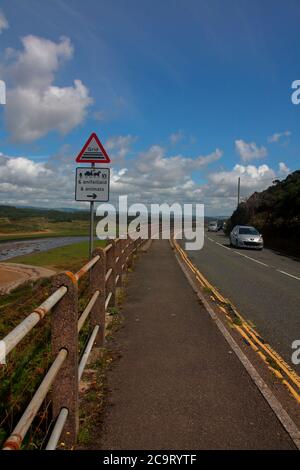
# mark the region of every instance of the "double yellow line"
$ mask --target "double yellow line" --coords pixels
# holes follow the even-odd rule
[[[225,315],[231,326],[236,329],[243,338],[265,363],[272,372],[286,387],[300,405],[300,378],[297,374],[283,359],[270,345],[266,343],[263,339],[254,329],[242,316],[237,310],[230,300],[224,298],[218,291],[203,275],[193,264],[184,250],[179,245],[177,241],[173,238],[172,243],[177,252],[185,263],[193,273],[201,288],[208,289],[211,293],[210,299],[218,303],[218,306],[221,312]]]

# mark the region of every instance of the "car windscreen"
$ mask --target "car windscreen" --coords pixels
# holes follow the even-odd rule
[[[239,228],[239,234],[244,235],[258,235],[258,231],[256,229],[252,228],[244,227],[246,228]]]

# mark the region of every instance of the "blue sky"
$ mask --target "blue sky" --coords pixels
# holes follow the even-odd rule
[[[134,202],[205,202],[207,214],[230,214],[235,205],[237,176],[242,177],[242,196],[246,196],[269,185],[275,177],[282,177],[299,167],[299,138],[300,108],[291,103],[291,83],[300,77],[299,38],[300,5],[298,1],[198,0],[130,1],[58,0],[3,0],[0,4],[0,79],[5,80],[8,89],[7,104],[0,107],[0,152],[2,156],[0,171],[0,195],[3,202],[47,206],[79,206],[73,200],[74,159],[89,134],[96,130],[111,156],[113,170],[112,195],[128,194]],[[59,94],[61,109],[53,109]],[[57,186],[53,183],[57,171]]]

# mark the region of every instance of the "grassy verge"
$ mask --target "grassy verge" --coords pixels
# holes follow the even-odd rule
[[[84,387],[80,392],[80,405],[79,409],[80,413],[80,421],[77,450],[95,450],[99,449],[99,437],[101,434],[101,430],[105,407],[106,407],[108,390],[107,385],[107,375],[111,367],[120,357],[120,351],[115,347],[111,347],[110,341],[115,333],[121,327],[123,319],[121,312],[121,307],[125,297],[125,290],[122,288],[117,290],[117,306],[109,309],[110,320],[107,326],[106,347],[102,349],[94,350],[94,358],[91,357],[89,364],[83,375],[81,383]]]
[[[10,258],[8,262],[39,266],[57,270],[68,270],[72,271],[80,268],[88,258],[88,253],[89,245],[87,241],[81,242],[66,246],[56,248],[43,252],[36,253],[28,255],[20,256],[14,258]],[[98,240],[94,242],[94,247],[100,247],[105,245],[105,241]]]

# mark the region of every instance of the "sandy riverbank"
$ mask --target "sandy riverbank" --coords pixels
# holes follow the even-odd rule
[[[5,294],[9,292],[13,289],[21,284],[26,281],[35,280],[39,278],[52,276],[56,271],[40,267],[33,266],[14,263],[0,263],[0,294]]]

